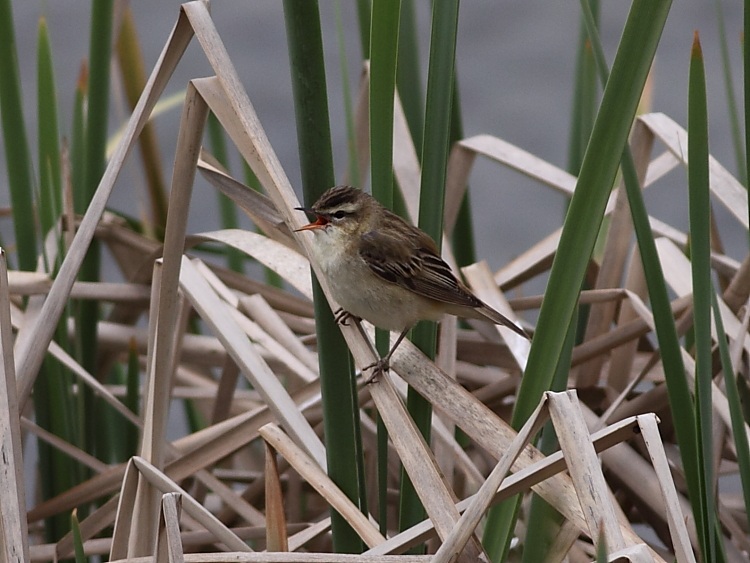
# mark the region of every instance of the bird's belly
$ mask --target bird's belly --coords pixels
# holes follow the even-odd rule
[[[327,260],[323,258],[320,262],[326,276],[333,297],[344,310],[371,323],[377,327],[393,331],[401,331],[423,319],[437,320],[443,315],[435,307],[432,301],[421,297],[406,289],[377,278],[363,262],[353,261],[340,262],[332,259],[329,255]]]
[[[424,317],[422,299],[395,285],[380,285],[376,288],[368,288],[356,284],[343,287],[331,287],[333,294],[343,309],[356,316],[362,318],[380,328],[395,331],[401,331],[406,328],[413,325],[419,320]]]

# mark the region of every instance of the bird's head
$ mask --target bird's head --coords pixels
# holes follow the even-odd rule
[[[309,230],[314,231],[333,231],[342,234],[354,235],[368,230],[372,217],[377,211],[379,205],[376,200],[361,190],[350,186],[337,186],[328,190],[309,208],[300,207],[295,209],[303,211],[310,215],[316,217],[314,221],[296,230],[299,231]]]

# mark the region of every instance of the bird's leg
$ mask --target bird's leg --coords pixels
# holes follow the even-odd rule
[[[337,323],[345,326],[349,326],[349,320],[353,321],[355,326],[364,340],[368,345],[374,355],[379,355],[375,347],[362,326],[361,321],[362,319],[352,314],[340,307],[334,312],[334,318]]]
[[[409,326],[402,331],[394,344],[389,351],[386,356],[362,369],[363,374],[367,369],[373,369],[373,373],[365,380],[364,384],[369,384],[377,380],[377,377],[382,373],[389,371],[389,363],[392,355],[401,342],[411,329],[413,327]]]
[[[334,313],[334,318],[337,323],[344,326],[348,326],[350,320],[359,320],[359,318],[345,310],[340,306]]]

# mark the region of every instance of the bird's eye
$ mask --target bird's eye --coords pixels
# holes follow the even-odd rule
[[[344,218],[347,214],[346,212],[342,210],[338,210],[332,214],[332,217],[336,219],[340,219]]]

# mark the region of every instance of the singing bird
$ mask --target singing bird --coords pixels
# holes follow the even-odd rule
[[[312,248],[318,262],[327,279],[332,296],[342,308],[336,319],[343,323],[351,316],[367,320],[377,327],[401,333],[385,357],[364,369],[375,368],[371,379],[388,369],[391,356],[411,328],[420,320],[438,321],[446,314],[488,321],[508,328],[528,340],[528,334],[509,319],[480,300],[455,275],[439,254],[436,244],[425,232],[411,225],[362,190],[348,186],[336,186],[328,190],[309,208],[296,208],[315,217],[314,221],[297,230],[314,233]]]

